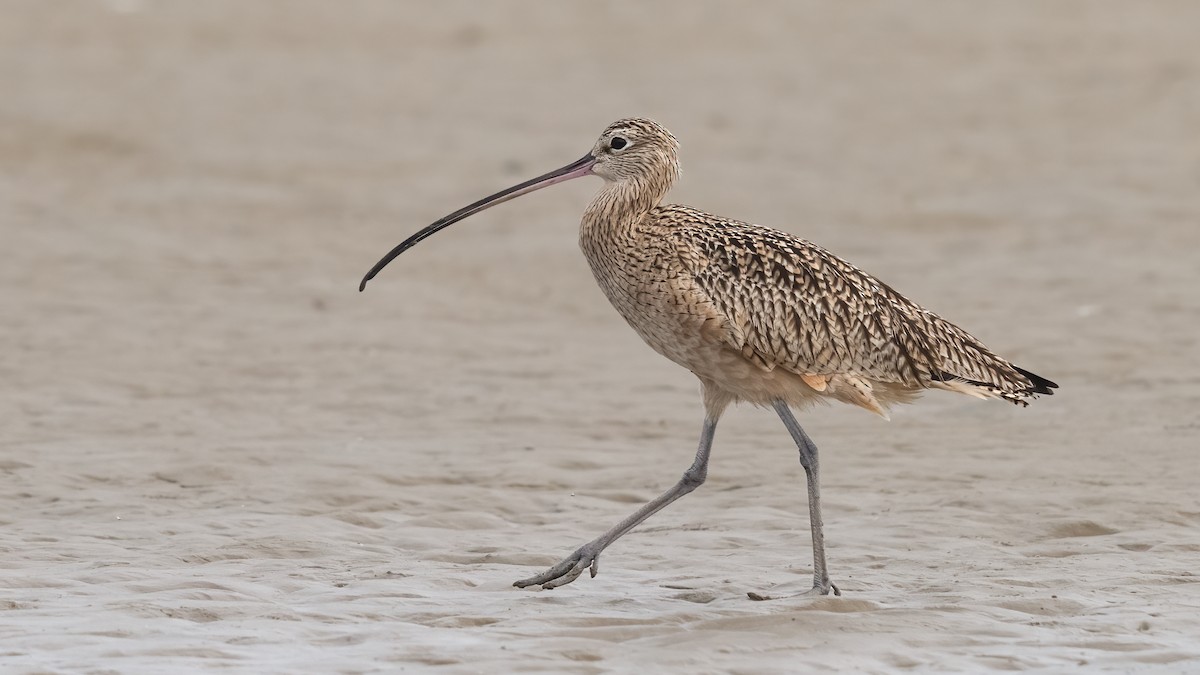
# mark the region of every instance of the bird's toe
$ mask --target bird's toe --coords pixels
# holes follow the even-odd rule
[[[586,570],[590,570],[590,576],[594,578],[598,572],[598,563],[599,551],[593,551],[590,545],[585,545],[560,562],[541,574],[513,583],[518,588],[540,585],[544,590],[548,590],[571,583],[577,579]]]
[[[825,584],[814,584],[814,586],[806,591],[798,593],[771,595],[763,593],[751,592],[746,593],[748,598],[755,601],[764,601],[798,597],[817,597],[826,596],[832,594],[840,597],[842,594],[840,588],[835,584],[827,580]]]

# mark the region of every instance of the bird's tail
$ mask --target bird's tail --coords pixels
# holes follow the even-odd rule
[[[978,381],[944,372],[932,374],[931,378],[935,387],[985,399],[990,398],[1000,398],[1018,405],[1027,406],[1030,400],[1040,395],[1053,395],[1053,389],[1059,388],[1056,383],[1024,369],[1009,365],[1011,369],[1020,375],[1020,379],[1014,378],[1004,378],[1009,381],[1003,388],[994,383]]]
[[[1034,385],[1027,391],[1028,395],[1037,394],[1053,395],[1053,389],[1059,388],[1058,384],[1029,371],[1016,366],[1012,368],[1027,378]]]

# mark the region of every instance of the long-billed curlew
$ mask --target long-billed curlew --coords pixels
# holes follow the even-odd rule
[[[815,582],[808,594],[841,593],[828,577],[824,549],[817,449],[789,409],[828,398],[857,405],[884,417],[890,404],[909,402],[925,389],[944,389],[982,398],[1000,398],[1023,406],[1038,394],[1052,394],[1056,384],[1000,358],[965,331],[905,298],[892,288],[817,245],[784,232],[713,215],[688,207],[660,203],[679,176],[678,141],[664,126],[645,118],[619,120],[606,128],[590,152],[573,163],[480,200],[427,226],[393,249],[364,276],[359,290],[394,258],[441,229],[501,202],[580,176],[597,175],[606,181],[581,218],[580,244],[601,289],[628,323],[655,351],[693,372],[701,381],[706,414],[695,460],[672,488],[543,573],[514,583],[519,587],[539,585],[546,590],[572,582],[588,569],[595,577],[600,553],[625,533],[704,482],[716,423],[730,402],[743,401],[775,409],[797,445],[807,481]]]

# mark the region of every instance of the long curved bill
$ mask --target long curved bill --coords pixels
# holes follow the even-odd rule
[[[393,249],[370,269],[361,282],[359,288],[360,292],[364,290],[367,282],[374,278],[384,267],[401,254],[435,233],[459,221],[493,206],[540,189],[589,174],[597,160],[589,153],[575,162],[482,199],[442,218],[414,234]]]

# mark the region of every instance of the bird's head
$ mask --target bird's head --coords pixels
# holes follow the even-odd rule
[[[627,180],[642,181],[667,181],[667,187],[678,178],[680,170],[678,157],[679,143],[670,131],[655,121],[641,118],[626,118],[613,123],[604,130],[590,153],[596,159],[591,172],[611,182],[618,182]]]

